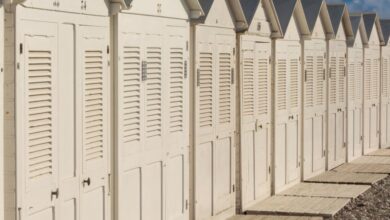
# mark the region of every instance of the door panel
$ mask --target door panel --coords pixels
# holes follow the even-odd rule
[[[107,202],[109,193],[108,185],[109,137],[109,77],[109,69],[107,65],[109,60],[107,48],[109,44],[108,33],[107,28],[95,27],[83,27],[80,31],[80,38],[83,48],[80,52],[82,63],[82,130],[82,147],[83,151],[82,156],[82,176],[81,213],[82,219],[108,219],[109,213],[106,209],[109,207]]]
[[[55,220],[58,209],[58,196],[52,195],[52,192],[56,192],[58,188],[58,142],[57,138],[58,128],[58,105],[56,97],[58,93],[57,80],[58,80],[57,63],[57,25],[50,23],[46,23],[23,21],[22,41],[25,49],[21,53],[20,61],[21,65],[21,74],[23,81],[18,85],[22,92],[18,96],[17,108],[24,109],[23,114],[18,115],[18,120],[23,132],[18,134],[18,138],[22,144],[19,148],[24,150],[18,152],[18,173],[23,188],[19,190],[23,193],[22,210],[21,217],[28,219],[40,219]]]

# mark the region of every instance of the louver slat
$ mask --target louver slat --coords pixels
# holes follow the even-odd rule
[[[356,75],[355,68],[355,64],[354,62],[350,62],[349,64],[348,73],[348,97],[349,101],[354,102],[356,97],[355,90],[356,92],[356,84],[355,73]]]
[[[242,86],[243,95],[242,93],[243,99],[243,115],[246,116],[253,116],[254,114],[254,85],[255,81],[254,74],[254,63],[253,58],[245,58],[243,61],[243,88]]]
[[[277,109],[280,110],[286,110],[287,108],[287,63],[285,59],[279,59],[277,63],[277,74],[276,78],[277,86]]]
[[[356,87],[355,92],[356,96],[355,99],[357,100],[361,100],[362,98],[363,93],[362,89],[363,85],[362,86],[363,68],[361,60],[360,63],[358,60],[358,62],[354,64],[356,65],[355,68],[356,73],[355,76],[356,84],[355,89]]]
[[[169,115],[170,113],[169,122],[169,128],[171,133],[183,131],[184,109],[184,57],[184,53],[182,48],[170,48],[170,76],[169,80],[170,80]]]
[[[259,75],[258,84],[258,114],[261,115],[266,115],[268,114],[269,102],[268,103],[269,93],[268,95],[269,88],[270,74],[268,74],[268,68],[269,63],[268,59],[259,59],[258,62],[258,77]]]
[[[53,170],[53,119],[52,113],[53,109],[52,96],[52,55],[51,51],[29,51],[28,58],[28,94],[27,98],[28,120],[28,178],[33,179],[52,174]]]
[[[325,78],[324,73],[325,75],[324,66],[324,60],[323,56],[317,56],[317,60],[316,63],[317,67],[316,72],[316,105],[323,105],[324,103],[325,96],[324,93],[324,80]]]
[[[339,57],[339,61],[338,66],[339,70],[338,71],[338,99],[339,103],[344,103],[345,101],[345,58],[343,57]]]
[[[213,67],[212,53],[200,53],[199,74],[199,113],[199,126],[203,128],[206,127],[212,127],[213,125],[213,77],[212,73]]]
[[[140,127],[141,121],[140,110],[141,112],[140,105],[141,89],[140,82],[141,68],[140,51],[140,47],[124,47],[123,64],[123,97],[122,101],[123,119],[123,135],[122,139],[123,143],[127,143],[135,141],[140,141]]]
[[[146,134],[147,138],[153,138],[151,137],[161,136],[162,128],[162,96],[161,98],[162,90],[161,77],[162,69],[161,64],[162,66],[161,48],[157,47],[147,47],[147,70],[146,93]]]
[[[313,107],[314,103],[314,59],[312,56],[308,56],[307,58],[306,56],[306,61],[305,80],[305,88],[306,92],[305,99],[305,107]]]
[[[330,66],[330,90],[329,94],[330,100],[330,104],[336,104],[337,88],[337,64],[336,57],[331,57]]]
[[[364,80],[364,97],[366,101],[370,100],[371,94],[371,79],[372,81],[371,72],[371,61],[370,59],[366,59],[365,62]]]
[[[297,59],[291,59],[290,62],[290,71],[291,69],[290,76],[290,108],[296,108],[298,107],[299,93],[299,79],[298,81],[299,75],[299,60]]]
[[[84,146],[85,160],[89,161],[101,159],[104,157],[103,152],[104,137],[103,122],[104,115],[103,104],[103,52],[98,50],[86,50],[85,54],[84,97]]]
[[[231,65],[231,55],[228,53],[220,53],[219,56],[219,115],[219,123],[222,124],[230,123],[231,119],[231,104],[232,86],[231,82],[232,82],[231,76],[232,78],[231,70],[232,72]]]

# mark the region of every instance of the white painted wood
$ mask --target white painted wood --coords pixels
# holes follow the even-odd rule
[[[328,162],[327,169],[331,169],[341,164],[346,162],[346,148],[346,108],[347,88],[346,81],[347,49],[346,38],[343,25],[340,24],[338,32],[336,35],[336,39],[329,41],[328,62],[328,129],[327,133],[328,137]]]
[[[2,34],[0,36],[0,82],[2,86],[2,88],[0,92],[0,98],[1,102],[0,107],[0,123],[2,126],[0,129],[0,140],[3,140],[0,144],[0,173],[2,174],[0,178],[0,207],[2,207],[0,210],[0,219],[4,219],[5,217],[5,212],[4,210],[5,206],[4,202],[5,198],[4,175],[5,177],[4,160],[4,155],[5,157],[4,150],[4,136],[5,138],[4,132],[5,134],[4,127],[5,129],[4,122],[4,112],[5,107],[4,90],[5,85],[4,72],[4,35],[5,31],[4,24],[5,17],[4,12],[4,7],[0,7],[0,16],[3,20],[4,21],[0,23],[0,30]]]
[[[304,63],[303,88],[303,138],[304,160],[303,179],[307,179],[325,171],[326,117],[326,60],[327,54],[325,32],[320,18],[318,18],[312,35],[313,39],[304,41]]]
[[[18,206],[14,213],[22,219],[62,219],[66,220],[87,219],[111,219],[109,178],[110,174],[110,103],[109,44],[109,21],[107,17],[101,17],[32,9],[18,6],[16,10],[16,63],[17,69],[16,73],[17,101],[16,111],[17,121],[17,177],[16,186]],[[26,148],[21,146],[31,146]]]
[[[382,47],[382,60],[381,87],[381,118],[380,122],[381,126],[381,135],[380,133],[381,140],[380,144],[381,148],[386,148],[390,146],[390,90],[389,92],[390,86],[390,48],[388,43],[387,45]]]
[[[301,175],[300,169],[301,163],[300,149],[301,141],[300,135],[301,129],[301,95],[302,93],[300,84],[301,80],[301,53],[300,36],[297,28],[295,19],[291,19],[284,39],[276,40],[275,45],[276,49],[275,54],[275,129],[275,144],[274,148],[275,166],[275,192],[278,193],[286,188],[299,182]]]
[[[369,41],[369,45],[364,51],[364,99],[363,103],[364,107],[363,111],[364,117],[363,125],[364,129],[363,132],[364,148],[363,152],[366,154],[378,149],[379,147],[379,142],[380,126],[379,122],[380,94],[380,46],[378,34],[376,27],[374,25]]]
[[[118,28],[117,43],[118,70],[117,91],[117,140],[118,148],[116,156],[117,160],[117,194],[117,219],[187,219],[189,214],[188,206],[189,194],[189,101],[189,71],[189,52],[187,47],[189,35],[189,24],[187,20],[175,18],[162,18],[143,15],[119,13],[117,23]]]
[[[271,192],[270,171],[271,147],[271,93],[271,41],[261,41],[257,36],[241,35],[241,41],[240,60],[241,66],[240,78],[241,110],[241,175],[242,180],[241,184],[242,206],[244,210],[253,204],[269,196]]]
[[[235,70],[234,66],[235,62],[235,57],[233,53],[235,49],[235,32],[230,28],[220,29],[200,25],[196,27],[196,68],[197,70],[195,94],[195,124],[196,128],[195,153],[195,219],[202,219],[209,218],[212,216],[220,215],[227,211],[232,212],[234,205],[235,163],[234,150],[235,102]]]
[[[109,0],[93,1],[95,0],[27,0],[21,4],[29,8],[33,8],[47,10],[67,12],[71,12],[81,14],[81,13],[85,14],[96,15],[104,15],[108,16],[109,14],[110,3]]]
[[[347,92],[347,140],[348,162],[349,162],[361,156],[363,152],[363,110],[362,112],[363,102],[363,46],[360,31],[357,31],[357,35],[355,40],[355,44],[351,47],[348,47],[348,57]]]

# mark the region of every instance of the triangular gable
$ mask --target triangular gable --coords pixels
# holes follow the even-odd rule
[[[312,35],[315,31],[315,27],[320,23],[322,26],[322,30],[327,38],[332,38],[333,36],[333,29],[331,23],[331,21],[327,7],[323,0],[301,0],[305,15],[308,25],[310,31]],[[319,30],[317,28],[317,35]]]
[[[270,34],[271,37],[281,37],[281,31],[279,25],[278,19],[276,13],[272,0],[240,0],[248,25],[248,31],[259,34]]]
[[[384,39],[383,35],[379,18],[377,14],[375,13],[364,13],[363,16],[364,24],[366,29],[367,35],[369,41],[372,41],[372,34],[374,31],[374,26],[376,27],[375,32],[376,30],[376,35],[378,38],[380,44],[384,44]],[[376,40],[375,38],[374,40]]]
[[[326,39],[326,34],[324,29],[322,23],[321,19],[317,19],[317,20],[314,26],[312,32],[311,30],[312,36],[312,38],[321,39]]]
[[[273,0],[273,1],[276,11],[281,29],[283,36],[285,35],[291,21],[294,16],[296,21],[296,26],[299,30],[300,34],[304,37],[306,37],[310,35],[310,31],[308,27],[303,8],[300,0]]]
[[[382,31],[384,38],[384,44],[387,45],[389,44],[390,34],[390,20],[382,20],[380,21],[381,25]]]
[[[233,0],[199,0],[200,5],[204,14],[199,20],[202,23],[207,23],[207,21],[216,19],[224,24],[228,24],[228,17],[233,23],[235,30],[239,32],[247,29],[248,25],[241,5],[239,1]]]
[[[350,40],[353,39],[353,32],[352,28],[348,9],[345,4],[329,4],[327,5],[332,24],[333,30],[336,36],[340,34],[340,27],[343,27],[343,30],[346,40]]]
[[[363,19],[361,14],[351,14],[350,17],[351,22],[351,26],[353,33],[353,35],[354,37],[348,41],[348,46],[353,47],[358,39],[359,40],[360,40],[363,45],[366,45],[368,42],[367,36]],[[359,37],[359,39],[356,38]]]

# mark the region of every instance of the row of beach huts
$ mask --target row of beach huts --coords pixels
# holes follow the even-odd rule
[[[381,148],[390,147],[390,20],[381,20],[376,13],[351,13],[344,4],[328,4],[322,0],[1,0],[0,12],[0,77],[0,168],[0,220],[187,220],[224,219],[246,210],[257,203],[300,182]]]

